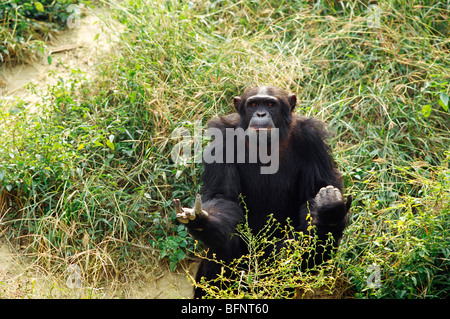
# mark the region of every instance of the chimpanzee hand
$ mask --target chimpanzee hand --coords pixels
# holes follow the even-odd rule
[[[314,198],[315,208],[311,213],[314,225],[332,226],[336,226],[342,223],[345,219],[346,214],[351,202],[351,197],[349,197],[347,204],[344,201],[344,199],[339,189],[333,186],[329,185],[320,189],[318,193]]]
[[[187,224],[191,221],[196,220],[205,219],[208,217],[208,213],[206,211],[202,210],[201,197],[198,193],[195,200],[194,208],[182,208],[181,204],[179,199],[173,199],[173,203],[175,207],[176,216],[178,220],[182,223]]]

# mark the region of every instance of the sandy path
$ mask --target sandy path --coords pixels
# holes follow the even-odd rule
[[[47,54],[36,58],[32,64],[19,65],[12,68],[4,66],[0,66],[0,98],[12,99],[19,98],[27,102],[27,107],[33,111],[42,99],[39,93],[44,91],[48,84],[55,84],[59,78],[68,79],[72,69],[79,69],[84,72],[89,76],[95,73],[95,66],[99,59],[107,55],[121,30],[121,25],[111,18],[107,10],[103,9],[90,9],[84,8],[83,11],[86,15],[80,19],[79,27],[75,27],[59,33],[54,41],[49,44],[46,53],[50,53],[52,60],[51,64],[48,63]],[[27,88],[30,84],[34,86],[37,94],[34,94]]]

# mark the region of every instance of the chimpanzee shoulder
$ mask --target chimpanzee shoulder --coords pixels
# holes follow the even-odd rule
[[[320,119],[312,117],[306,117],[294,114],[291,129],[290,147],[295,157],[301,161],[302,171],[302,185],[321,185],[321,187],[330,184],[342,189],[342,182],[331,152],[328,140],[331,135],[324,121]],[[304,187],[310,191],[316,192],[316,189]],[[314,196],[311,194],[305,194],[305,196]]]
[[[317,118],[311,117],[307,117],[296,114],[293,114],[293,119],[291,129],[291,133],[294,135],[297,142],[314,142],[320,140],[325,142],[329,138],[331,134],[327,127],[326,123],[322,120]]]

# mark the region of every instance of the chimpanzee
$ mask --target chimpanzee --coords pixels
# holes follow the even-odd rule
[[[278,222],[285,223],[288,218],[297,231],[307,232],[307,215],[310,214],[318,239],[325,242],[330,232],[334,240],[333,246],[337,247],[345,226],[352,199],[349,195],[345,201],[342,195],[343,184],[330,153],[330,149],[325,142],[327,135],[324,123],[318,119],[304,117],[293,113],[296,103],[296,96],[276,87],[264,86],[246,90],[242,96],[233,98],[237,113],[215,118],[209,121],[208,127],[223,132],[223,144],[214,144],[218,152],[217,145],[222,145],[224,154],[230,151],[237,152],[236,143],[226,143],[227,130],[240,128],[247,132],[267,136],[268,143],[277,146],[278,163],[276,172],[263,174],[260,168],[268,165],[259,160],[251,162],[247,153],[241,161],[220,161],[204,163],[202,198],[197,197],[193,208],[182,208],[178,199],[174,199],[175,210],[179,221],[186,224],[192,236],[204,243],[210,254],[226,262],[241,256],[247,252],[246,246],[240,237],[235,235],[237,225],[244,220],[244,208],[240,198],[244,198],[245,205],[248,212],[248,225],[255,233],[263,228],[270,213]],[[220,273],[220,265],[211,261],[202,261],[197,274],[197,280],[204,276],[208,280],[215,278]],[[249,151],[252,142],[247,137],[244,150]],[[195,298],[203,296],[203,291],[196,288]],[[330,254],[325,253],[325,259]]]

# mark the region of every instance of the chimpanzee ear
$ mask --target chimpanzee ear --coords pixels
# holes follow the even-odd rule
[[[293,111],[296,105],[296,95],[293,94],[289,95],[288,100],[288,101],[291,107],[291,111]]]
[[[233,101],[234,103],[234,105],[237,111],[239,112],[239,105],[242,99],[240,98],[242,97],[236,96]]]

